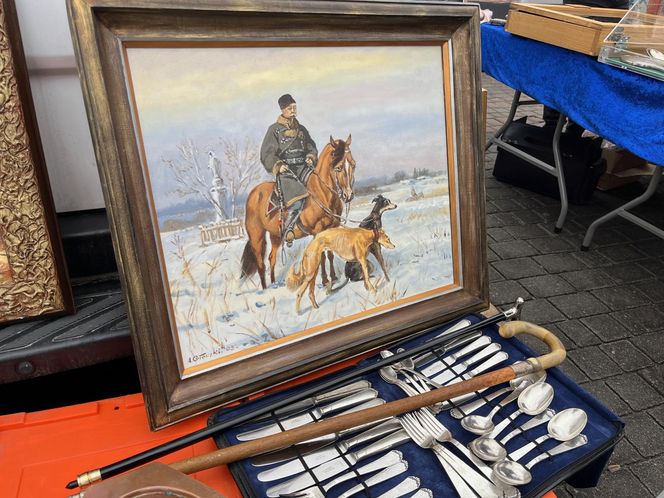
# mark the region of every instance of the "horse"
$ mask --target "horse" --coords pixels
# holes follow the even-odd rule
[[[344,205],[348,205],[354,197],[353,185],[356,164],[350,149],[352,138],[350,134],[346,140],[334,139],[332,136],[321,152],[315,169],[308,179],[306,186],[309,195],[306,200],[294,230],[295,238],[302,238],[309,235],[315,235],[328,228],[340,226]],[[242,278],[247,278],[255,273],[259,274],[262,288],[266,289],[265,266],[266,234],[270,236],[271,248],[269,256],[271,284],[275,282],[275,268],[279,249],[282,243],[281,222],[278,209],[269,212],[268,205],[276,182],[262,182],[253,189],[246,200],[245,219],[245,226],[248,239],[241,258]],[[325,254],[321,254],[321,267],[322,284],[326,286],[329,282],[325,267]],[[337,279],[333,264],[334,255],[329,251],[327,257],[330,267],[330,278],[334,283]]]

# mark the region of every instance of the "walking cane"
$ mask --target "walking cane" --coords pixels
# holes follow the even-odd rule
[[[501,325],[499,332],[503,338],[510,338],[519,334],[531,335],[545,342],[549,348],[549,352],[539,357],[516,362],[512,365],[470,379],[421,394],[345,415],[338,416],[319,422],[307,425],[262,438],[232,446],[171,464],[175,470],[189,474],[272,451],[314,438],[348,429],[367,423],[384,419],[429,406],[469,393],[507,382],[515,378],[548,369],[558,365],[566,358],[566,352],[562,343],[553,333],[539,326],[524,321],[513,321]]]

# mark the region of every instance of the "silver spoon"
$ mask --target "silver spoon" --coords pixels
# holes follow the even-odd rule
[[[547,409],[546,411],[533,417],[511,433],[499,442],[492,438],[485,436],[478,438],[469,443],[469,447],[474,454],[483,460],[488,461],[498,461],[503,459],[508,455],[504,446],[513,436],[524,432],[549,421],[555,414],[555,410]]]
[[[552,401],[554,396],[554,392],[553,388],[550,384],[542,382],[531,385],[523,390],[518,398],[519,410],[510,416],[510,420],[514,420],[519,415],[523,413],[530,415],[536,415],[546,410]],[[499,404],[488,416],[472,415],[468,415],[461,420],[462,427],[470,432],[480,435],[488,434],[494,430],[495,426],[492,419],[495,414],[501,407]]]
[[[475,400],[460,407],[451,410],[450,414],[453,418],[460,419],[474,412],[488,402],[502,395],[511,391],[521,391],[527,387],[535,383],[546,381],[546,370],[543,371],[530,374],[513,379],[509,382],[509,386],[496,391],[481,399]]]
[[[577,408],[569,408],[559,412],[548,422],[547,429],[548,433],[533,441],[525,445],[521,448],[509,454],[510,459],[517,461],[523,457],[544,441],[552,438],[562,442],[571,440],[581,433],[587,424],[587,415],[584,410]]]
[[[502,438],[499,442],[504,446],[514,437],[522,433],[540,425],[548,423],[552,417],[556,414],[555,410],[549,408],[542,413],[533,417],[528,421],[519,427],[515,429]]]
[[[474,454],[481,459],[490,462],[502,460],[507,456],[507,451],[501,444],[494,439],[485,437],[481,437],[472,441],[469,445],[469,447]]]
[[[441,388],[442,386],[425,375],[416,370],[414,362],[412,358],[408,357],[401,360],[390,365],[393,370],[397,371],[405,371],[415,376],[419,379],[435,388]],[[388,358],[394,354],[388,350],[384,350],[380,352],[381,358]],[[400,354],[405,349],[401,348],[396,351]]]
[[[539,455],[526,464],[522,465],[512,460],[504,460],[495,464],[493,468],[493,475],[501,481],[514,486],[518,486],[527,484],[533,479],[530,470],[533,466],[551,456],[575,449],[586,444],[587,440],[585,435],[581,434],[570,440],[558,445],[546,453]]]

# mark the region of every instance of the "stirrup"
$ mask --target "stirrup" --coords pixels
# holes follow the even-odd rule
[[[291,247],[292,246],[295,239],[294,231],[292,229],[288,229],[285,234],[285,239],[287,247]]]

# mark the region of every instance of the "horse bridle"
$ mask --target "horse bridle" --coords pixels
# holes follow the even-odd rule
[[[333,166],[335,187],[335,193],[347,206],[351,200],[345,199],[345,197],[339,181],[339,173],[343,171],[346,173],[346,177],[349,178],[347,164],[353,169],[357,166],[351,152],[350,147],[345,146],[343,155],[340,161]],[[350,184],[350,188],[352,189],[354,182],[354,176]]]

